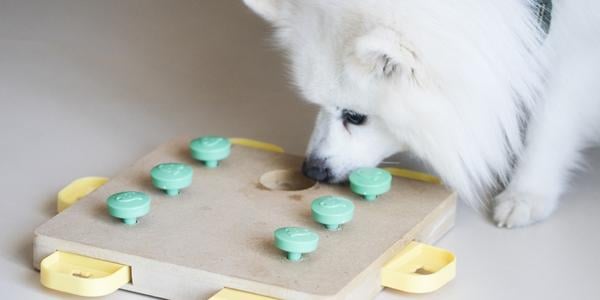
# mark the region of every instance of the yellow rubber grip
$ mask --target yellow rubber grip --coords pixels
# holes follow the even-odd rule
[[[229,138],[230,142],[233,144],[239,145],[247,147],[259,149],[272,152],[279,153],[283,153],[285,152],[283,148],[277,145],[273,144],[245,138]]]
[[[395,168],[389,167],[391,168],[383,168],[391,174],[391,175],[404,178],[420,181],[436,184],[441,184],[441,180],[437,177],[426,173],[405,169],[399,168]]]
[[[57,196],[57,211],[61,212],[75,203],[80,199],[86,196],[98,188],[106,183],[110,179],[103,177],[84,177],[75,180],[60,190]]]
[[[412,242],[406,247],[382,268],[381,273],[381,285],[393,289],[411,293],[425,293],[432,292],[440,288],[456,277],[456,260],[454,254],[446,250],[439,248],[416,242]]]
[[[276,298],[273,298],[255,294],[238,290],[228,288],[224,288],[208,300],[276,300]]]
[[[129,266],[65,252],[57,251],[42,260],[40,268],[40,281],[45,287],[70,294],[88,297],[95,297],[107,295],[112,293],[131,281],[131,271]]]

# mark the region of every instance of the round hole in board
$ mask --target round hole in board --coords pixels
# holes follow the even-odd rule
[[[311,188],[317,184],[315,181],[306,177],[298,170],[274,170],[266,173],[261,176],[259,180],[261,185],[266,188],[270,190],[279,191],[296,191],[305,190]]]

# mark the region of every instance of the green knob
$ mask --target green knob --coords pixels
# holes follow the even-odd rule
[[[131,191],[126,192],[122,192],[111,195],[107,200],[108,211],[111,216],[122,219],[125,224],[132,225],[136,224],[138,218],[147,214],[150,210],[150,198],[146,193]]]
[[[195,139],[190,142],[190,148],[192,157],[197,160],[203,161],[207,168],[214,168],[218,166],[219,161],[224,159],[228,157],[230,153],[231,149],[231,143],[228,139],[224,137],[214,136],[206,136]]]
[[[360,168],[355,170],[350,174],[349,178],[351,190],[355,193],[365,197],[366,200],[371,201],[376,199],[376,197],[389,191],[391,187],[392,177],[390,173],[382,169],[376,168]]]
[[[338,230],[341,225],[351,221],[354,211],[354,204],[349,200],[341,197],[333,196],[324,196],[318,198],[313,201],[311,206],[313,219],[317,222],[324,225],[329,230]]]
[[[188,187],[192,184],[193,171],[191,167],[185,164],[179,163],[163,163],[154,167],[151,171],[151,176],[153,184],[156,188],[163,190],[170,196],[174,196],[179,194],[179,190]]]
[[[300,260],[303,254],[312,252],[316,250],[318,245],[319,237],[317,234],[305,228],[295,227],[286,227],[277,229],[274,233],[276,247],[287,253],[288,260],[292,261],[296,261]]]

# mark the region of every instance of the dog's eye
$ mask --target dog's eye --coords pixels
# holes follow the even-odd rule
[[[361,125],[365,123],[367,119],[367,116],[356,112],[351,110],[343,109],[342,114],[342,118],[344,123],[349,123],[355,125]]]

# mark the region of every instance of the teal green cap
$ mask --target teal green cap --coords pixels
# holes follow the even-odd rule
[[[354,212],[354,205],[350,200],[337,196],[325,196],[317,198],[313,201],[311,206],[313,219],[318,223],[323,224],[328,230],[337,230],[339,226],[352,220]]]
[[[179,194],[179,190],[187,187],[191,185],[193,176],[193,168],[187,165],[180,163],[163,163],[154,167],[151,171],[151,176],[153,184],[156,188],[163,190],[169,195],[173,196]]]
[[[121,219],[128,225],[132,225],[137,223],[137,218],[144,216],[150,211],[150,198],[146,193],[131,191],[122,192],[111,195],[107,200],[108,211],[111,216]]]
[[[212,168],[217,167],[219,161],[223,160],[229,156],[231,151],[231,143],[228,138],[217,136],[205,136],[192,140],[189,145],[192,157],[197,160],[203,161],[207,167]]]
[[[378,196],[387,192],[391,189],[392,176],[388,171],[378,168],[360,168],[353,171],[349,176],[350,186],[353,192],[362,196],[367,200],[373,200]]]
[[[317,234],[305,228],[297,227],[285,227],[277,229],[274,233],[276,247],[283,251],[287,252],[288,259],[292,261],[296,261],[300,259],[303,254],[312,252],[316,250],[318,245],[319,237]]]

